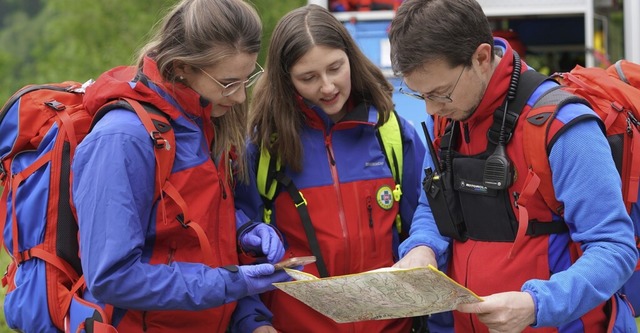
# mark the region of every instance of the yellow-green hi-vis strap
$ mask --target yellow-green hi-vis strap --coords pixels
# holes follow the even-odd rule
[[[395,201],[398,202],[402,196],[401,181],[402,183],[403,156],[402,135],[399,120],[395,111],[390,113],[389,120],[379,127],[378,131],[380,140],[384,146],[385,154],[395,182],[395,187],[393,191],[393,196]],[[396,217],[395,222],[398,232],[402,232],[400,213]]]
[[[275,178],[275,171],[280,170],[281,166],[280,159],[272,159],[267,149],[263,147],[260,151],[260,156],[258,164],[256,182],[260,195],[270,200],[274,198],[277,187],[277,181]],[[263,219],[265,223],[270,223],[271,221],[272,208],[265,206]]]

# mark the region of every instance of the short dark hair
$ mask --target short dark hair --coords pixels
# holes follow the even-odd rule
[[[452,67],[463,65],[467,66],[471,65],[471,57],[479,45],[487,43],[492,46],[493,55],[493,39],[490,24],[480,5],[474,0],[405,0],[399,8],[392,22],[389,34],[391,49],[392,68],[397,75],[406,75],[414,71],[426,63],[436,60],[444,60]]]

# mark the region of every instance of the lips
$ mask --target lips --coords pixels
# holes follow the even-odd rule
[[[336,93],[336,94],[329,98],[322,98],[319,100],[325,104],[331,104],[335,103],[338,99],[339,95],[339,93]]]

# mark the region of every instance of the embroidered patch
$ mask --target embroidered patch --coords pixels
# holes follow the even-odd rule
[[[393,199],[393,194],[391,188],[387,186],[382,186],[377,192],[376,199],[379,206],[384,209],[387,210],[391,209],[393,205],[394,200]]]

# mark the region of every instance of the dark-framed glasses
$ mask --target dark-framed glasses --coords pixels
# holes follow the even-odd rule
[[[452,103],[453,101],[451,97],[456,88],[463,73],[467,66],[463,66],[462,70],[456,80],[450,92],[446,95],[422,94],[413,91],[409,89],[403,89],[403,87],[399,87],[399,92],[410,97],[418,99],[423,100],[427,99],[434,102],[445,103]]]
[[[263,68],[260,64],[256,62],[256,65],[258,70],[250,76],[247,80],[241,81],[235,81],[227,84],[223,84],[214,78],[209,74],[201,68],[199,68],[203,73],[216,83],[222,88],[221,94],[223,97],[227,97],[235,93],[241,88],[248,88],[252,86],[264,72]]]

